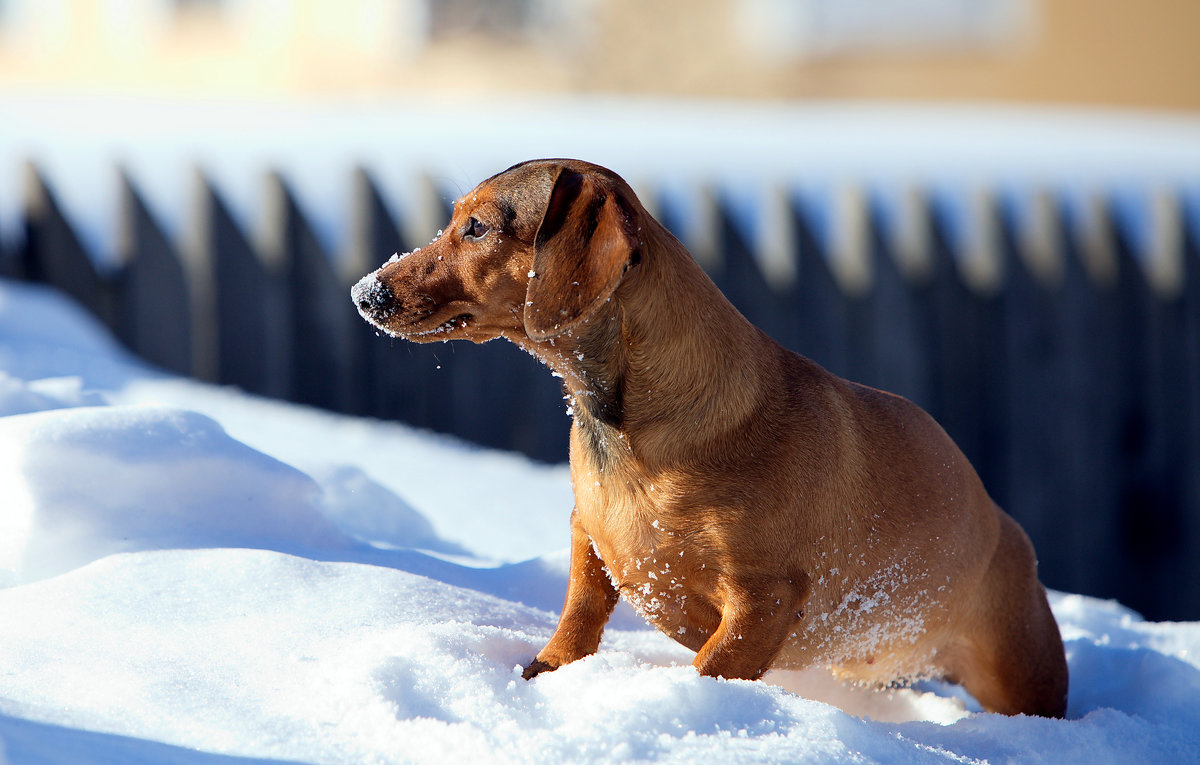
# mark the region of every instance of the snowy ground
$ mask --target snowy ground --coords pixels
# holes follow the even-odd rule
[[[935,685],[883,695],[843,688],[821,673],[772,673],[764,683],[702,679],[689,667],[690,653],[647,628],[623,605],[598,655],[525,683],[518,671],[549,636],[564,588],[569,490],[567,472],[384,423],[338,417],[160,375],[127,358],[75,308],[50,292],[0,281],[0,587],[0,762],[222,763],[265,759],[308,762],[597,762],[622,760],[816,762],[1200,762],[1200,624],[1150,624],[1117,604],[1058,594],[1052,601],[1066,641],[1072,675],[1069,721],[985,715],[953,688]]]

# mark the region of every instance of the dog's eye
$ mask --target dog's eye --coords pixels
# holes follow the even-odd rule
[[[487,225],[474,217],[471,217],[468,222],[465,233],[468,238],[479,239],[486,235],[489,229]]]

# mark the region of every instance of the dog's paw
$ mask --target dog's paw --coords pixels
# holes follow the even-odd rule
[[[523,669],[522,676],[524,680],[529,680],[541,673],[555,670],[557,667],[535,658],[528,666]]]

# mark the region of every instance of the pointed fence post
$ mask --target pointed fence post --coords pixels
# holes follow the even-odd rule
[[[1183,321],[1181,347],[1185,355],[1184,368],[1180,376],[1180,383],[1187,394],[1187,411],[1179,416],[1186,435],[1182,450],[1184,485],[1184,513],[1186,521],[1184,549],[1192,552],[1186,554],[1182,581],[1190,584],[1171,605],[1173,619],[1175,614],[1200,614],[1200,556],[1194,553],[1200,549],[1200,213],[1191,217],[1183,216],[1181,223],[1183,230],[1182,244],[1183,286],[1181,298]]]
[[[436,364],[432,349],[385,336],[357,317],[354,334],[361,338],[362,356],[355,375],[360,378],[363,400],[363,413],[384,418],[399,420],[418,426],[428,426],[429,396],[434,383],[429,379]],[[351,249],[347,262],[348,276],[345,281],[351,284],[377,268],[393,254],[406,250],[399,226],[390,213],[376,185],[365,169],[359,168],[353,175],[353,221],[351,231]],[[346,303],[352,309],[347,291]]]
[[[689,250],[696,262],[714,279],[719,272],[723,259],[720,250],[720,226],[718,210],[719,204],[716,191],[709,184],[701,184],[690,194],[684,194],[678,189],[660,189],[653,203],[656,219]],[[685,197],[692,197],[692,204],[688,205]]]
[[[413,424],[443,432],[461,435],[455,426],[462,418],[463,402],[456,399],[455,393],[462,385],[462,379],[477,370],[467,370],[471,362],[458,363],[457,345],[440,343],[416,346],[404,341],[397,341],[406,346],[401,352],[412,357],[409,396],[417,392],[417,397],[406,408]],[[415,192],[408,219],[408,226],[402,230],[407,251],[424,246],[447,224],[451,210],[450,204],[430,176],[423,174],[416,178]]]
[[[99,274],[92,259],[63,213],[51,189],[37,167],[31,163],[25,166],[24,241],[20,258],[22,272],[27,279],[53,286],[78,302],[110,328],[115,325],[111,284]]]
[[[754,240],[752,228],[756,222],[739,218],[730,199],[718,196],[716,208],[717,249],[722,254],[719,262],[713,265],[709,275],[730,301],[746,318],[783,345],[794,349],[796,340],[786,319],[790,311],[787,284],[771,284],[755,252],[757,244]]]
[[[1185,421],[1179,388],[1174,387],[1184,373],[1178,330],[1185,325],[1180,302],[1154,285],[1150,251],[1134,243],[1146,242],[1111,200],[1105,212],[1116,258],[1120,337],[1114,352],[1121,356],[1117,379],[1120,392],[1120,454],[1113,467],[1120,477],[1117,518],[1121,552],[1118,562],[1122,569],[1113,595],[1150,618],[1162,618],[1181,601],[1180,575],[1188,568],[1186,561],[1195,551],[1187,548],[1188,522],[1180,488],[1186,484],[1178,451],[1185,439],[1179,431]],[[1163,284],[1177,296],[1175,288]]]
[[[938,413],[938,420],[974,465],[988,491],[998,500],[1002,500],[997,454],[1000,447],[999,411],[1002,407],[1001,368],[998,304],[994,290],[981,290],[966,275],[963,252],[970,246],[952,233],[970,223],[951,220],[955,214],[939,196],[931,200],[929,212],[932,250],[931,285],[937,323],[935,364],[936,368],[933,410]],[[975,204],[974,211],[978,227],[984,231],[994,231],[994,205]],[[977,247],[992,246],[984,239],[976,239]]]
[[[935,304],[932,300],[925,199],[910,191],[889,211],[884,200],[877,200],[871,211],[869,225],[872,288],[870,298],[876,354],[876,374],[870,384],[906,397],[929,411],[933,399],[934,347],[936,332]],[[912,237],[925,228],[925,244],[917,245]],[[901,226],[910,235],[908,240],[896,235]],[[886,217],[894,223],[890,228],[884,223]]]
[[[402,421],[417,427],[432,428],[448,433],[445,387],[448,375],[443,373],[438,354],[445,354],[448,347],[440,345],[419,345],[383,335],[356,316],[359,334],[365,344],[361,367],[365,412],[374,416]],[[366,171],[360,168],[353,176],[353,186],[355,196],[349,283],[353,282],[382,265],[391,255],[411,249],[414,237],[424,243],[432,232],[419,231],[400,225],[390,212],[377,186]]]
[[[282,331],[286,318],[281,281],[277,273],[260,258],[212,184],[197,173],[195,199],[195,226],[189,249],[190,272],[198,281],[194,333],[198,355],[197,368],[217,382],[238,386],[247,391],[285,398],[290,386],[286,378],[291,347]]]
[[[388,211],[380,193],[366,168],[359,166],[353,170],[350,236],[341,283],[348,287],[376,269],[394,253],[399,253],[403,248],[398,228]],[[397,363],[401,358],[391,343],[357,314],[347,337],[352,384],[349,402],[350,411],[355,414],[397,418],[386,405],[400,398]],[[345,298],[350,310],[355,311],[347,288]]]
[[[1118,217],[1117,232],[1123,266],[1128,261],[1130,272],[1138,295],[1141,313],[1131,340],[1136,345],[1137,361],[1135,375],[1138,404],[1128,427],[1131,473],[1123,516],[1128,553],[1138,572],[1136,591],[1125,593],[1126,601],[1151,618],[1164,618],[1179,597],[1180,584],[1191,568],[1190,558],[1196,554],[1194,508],[1187,507],[1187,486],[1191,479],[1186,470],[1189,435],[1189,402],[1197,399],[1195,388],[1189,389],[1188,357],[1195,351],[1183,342],[1189,318],[1185,298],[1187,279],[1183,248],[1184,224],[1176,196],[1160,190],[1139,201],[1150,208],[1149,236],[1137,237],[1128,219]],[[1143,242],[1140,252],[1133,242]]]
[[[1029,248],[1021,246],[1033,240],[1028,234],[1023,237],[1012,201],[1007,199],[999,220],[1002,283],[998,293],[1003,340],[1001,345],[1004,393],[1001,411],[1001,488],[1004,509],[1021,524],[1041,554],[1039,571],[1046,586],[1064,588],[1070,574],[1066,549],[1076,541],[1070,537],[1071,496],[1062,490],[1071,482],[1062,437],[1077,437],[1067,425],[1078,391],[1066,389],[1070,378],[1064,335],[1061,252],[1054,248]],[[1040,234],[1048,242],[1055,211],[1036,213],[1046,231]]]
[[[1077,211],[1074,221],[1060,209],[1057,233],[1051,234],[1061,247],[1061,285],[1057,295],[1065,367],[1058,400],[1050,402],[1059,412],[1056,422],[1048,424],[1046,435],[1059,453],[1060,475],[1052,476],[1059,506],[1049,508],[1053,522],[1061,525],[1067,543],[1040,556],[1043,560],[1051,553],[1065,563],[1060,588],[1114,598],[1124,577],[1137,575],[1127,567],[1119,523],[1123,476],[1121,448],[1124,404],[1131,392],[1123,387],[1122,318],[1111,223],[1102,207],[1090,204]]]
[[[118,234],[118,252],[123,266],[115,282],[116,332],[123,342],[141,357],[169,371],[184,374],[192,373],[192,302],[183,263],[172,245],[155,222],[127,174],[120,172],[120,220]]]
[[[344,412],[350,401],[351,353],[346,339],[350,334],[351,320],[358,321],[343,282],[298,206],[295,196],[279,173],[270,173],[266,179],[267,232],[263,239],[264,256],[274,264],[284,285],[282,312],[287,326],[279,332],[290,339],[290,352],[285,362],[291,400]]]
[[[788,220],[792,228],[790,237],[795,249],[796,277],[790,297],[792,330],[797,338],[795,349],[835,374],[844,376],[850,373],[850,362],[847,339],[850,333],[849,307],[836,277],[825,249],[826,243],[817,233],[811,207],[794,195],[790,197],[790,213]]]
[[[844,298],[847,333],[844,340],[847,357],[847,378],[867,385],[878,386],[880,377],[880,338],[876,332],[880,325],[876,318],[878,307],[871,293],[874,283],[871,221],[865,193],[856,184],[841,184],[833,190],[830,200],[827,251],[831,270]]]
[[[4,231],[0,228],[0,278],[17,279],[24,278],[23,270],[18,248],[12,238],[5,235]]]

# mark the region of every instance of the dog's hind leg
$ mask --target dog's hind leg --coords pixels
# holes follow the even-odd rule
[[[720,589],[724,594],[720,624],[698,652],[693,665],[701,674],[732,679],[757,679],[767,670],[802,617],[802,609],[810,594],[807,575],[798,574],[794,579],[770,579],[754,582],[724,582]]]
[[[568,587],[563,609],[557,628],[547,645],[539,652],[533,662],[524,669],[523,678],[530,679],[543,672],[552,670],[593,653],[598,649],[603,629],[619,598],[618,592],[612,583],[593,547],[592,541],[579,524],[577,514],[573,512],[571,521],[572,539]]]
[[[1042,587],[1036,577],[1036,565],[1031,544],[1015,521],[1001,512],[1000,538],[989,567],[980,585],[980,593],[972,599],[970,624],[959,637],[960,643],[952,673],[987,711],[1061,718],[1066,712],[1068,673],[1061,636]]]

